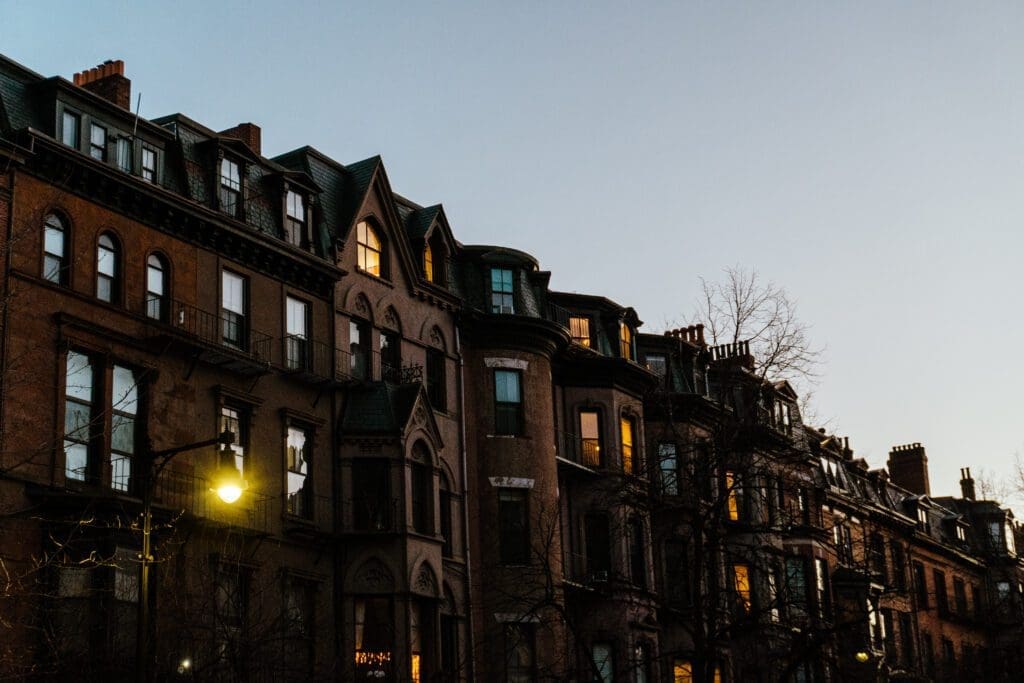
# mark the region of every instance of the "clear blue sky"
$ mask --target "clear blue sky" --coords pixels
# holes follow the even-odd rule
[[[308,143],[345,163],[381,153],[395,190],[421,203],[443,202],[458,238],[467,243],[502,243],[533,253],[552,274],[554,288],[602,294],[636,308],[651,332],[691,311],[700,275],[714,279],[726,265],[751,266],[790,291],[827,355],[817,409],[874,466],[882,466],[891,445],[920,440],[928,448],[934,493],[953,493],[963,464],[1009,475],[1014,452],[1023,450],[1024,322],[1020,314],[1024,161],[1024,7],[1018,3],[671,3],[533,2],[398,3],[58,2],[0,0],[0,51],[45,75],[66,76],[110,58],[123,59],[146,118],[180,111],[218,130],[250,119],[261,126],[268,157]]]

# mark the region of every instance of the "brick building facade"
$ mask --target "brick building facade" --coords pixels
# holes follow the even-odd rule
[[[601,297],[552,291],[535,257],[508,247],[460,244],[441,206],[422,206],[393,192],[379,157],[345,165],[308,146],[270,159],[262,155],[259,126],[247,122],[218,133],[179,113],[147,121],[129,112],[131,86],[119,61],[64,78],[47,78],[0,57],[0,225],[4,239],[0,412],[1,671],[10,676],[44,680],[132,676],[140,637],[153,644],[144,668],[154,680],[635,681],[1015,680],[1024,610],[1012,512],[976,498],[967,470],[960,498],[930,497],[925,450],[918,443],[894,448],[887,470],[869,470],[844,440],[803,424],[792,386],[757,374],[745,343],[709,347],[700,326],[644,335],[636,311]],[[142,498],[152,488],[154,520],[149,629],[139,634]],[[248,487],[235,504],[220,503],[210,492],[225,457],[239,469]],[[228,452],[195,448],[165,461],[161,453],[226,431],[234,436]]]

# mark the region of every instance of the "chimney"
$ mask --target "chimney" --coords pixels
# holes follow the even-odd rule
[[[960,484],[962,497],[967,500],[975,500],[976,495],[975,488],[975,483],[971,475],[969,468],[961,468],[961,477]]]
[[[120,60],[107,60],[102,64],[82,72],[75,73],[73,79],[74,84],[92,92],[122,108],[131,111],[131,81],[124,76],[124,62]]]
[[[738,366],[753,371],[755,366],[754,358],[749,349],[749,341],[738,341],[740,342],[729,343],[711,347],[712,360],[723,366]]]
[[[916,494],[930,495],[930,488],[925,448],[920,443],[916,442],[911,444],[896,446],[890,451],[887,465],[893,482],[898,485]]]
[[[241,123],[234,127],[220,132],[219,135],[239,140],[245,143],[257,156],[261,156],[261,131],[260,127],[250,122],[251,123]]]

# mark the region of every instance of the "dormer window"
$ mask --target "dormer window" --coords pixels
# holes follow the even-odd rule
[[[81,117],[76,113],[65,110],[62,116],[61,141],[63,144],[76,149],[79,147],[79,140]]]
[[[116,141],[116,162],[119,170],[130,174],[133,170],[133,145],[131,139],[126,137],[119,137]]]
[[[917,517],[917,528],[922,531],[927,532],[930,527],[929,523],[928,510],[927,508],[919,504],[916,511]]]
[[[101,161],[106,161],[107,129],[93,122],[90,127],[90,156],[95,159]]]
[[[571,341],[585,347],[591,347],[590,319],[584,316],[570,316],[569,321]]]
[[[306,210],[304,196],[291,190],[288,190],[286,200],[287,206],[286,210],[285,233],[285,240],[291,244],[298,246],[302,246],[306,230]]]
[[[376,231],[365,221],[360,221],[357,225],[357,264],[360,270],[376,277],[382,277],[382,243]]]
[[[220,164],[220,180],[219,197],[220,209],[228,215],[237,216],[241,190],[240,175],[240,168],[238,163],[228,158],[222,158]]]
[[[959,524],[955,524],[955,533],[957,541],[961,543],[966,543],[966,531],[963,525]]]
[[[142,153],[141,176],[144,181],[152,183],[156,183],[157,173],[157,154],[155,150],[144,146],[142,149]]]
[[[633,332],[626,322],[620,322],[620,357],[630,360],[634,360],[633,345]]]
[[[513,270],[509,268],[491,268],[490,274],[491,292],[491,313],[498,314],[515,314],[514,299]]]

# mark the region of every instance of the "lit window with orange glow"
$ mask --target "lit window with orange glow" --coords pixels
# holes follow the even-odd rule
[[[693,672],[692,663],[688,660],[680,659],[676,659],[673,664],[673,683],[693,683]]]
[[[746,564],[738,563],[733,565],[734,589],[738,604],[744,612],[749,612],[751,608],[750,570]]]
[[[429,244],[427,244],[424,249],[423,256],[423,262],[424,276],[428,281],[433,282],[434,280],[434,263],[432,250]]]
[[[725,483],[727,499],[727,512],[729,521],[740,521],[740,493],[736,481],[735,475],[731,472],[726,472],[725,477]]]
[[[621,448],[623,472],[627,474],[634,474],[634,460],[633,456],[634,436],[634,424],[632,419],[623,417],[620,422],[621,438]]]
[[[377,277],[382,277],[382,243],[376,231],[365,221],[360,221],[357,225],[357,265],[364,272]]]
[[[632,340],[633,333],[629,326],[623,322],[620,325],[620,356],[630,360],[634,360]]]
[[[590,320],[588,317],[570,316],[570,333],[572,341],[585,347],[591,347],[590,326]]]

